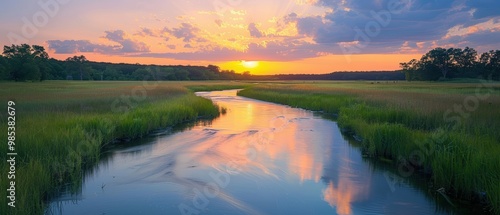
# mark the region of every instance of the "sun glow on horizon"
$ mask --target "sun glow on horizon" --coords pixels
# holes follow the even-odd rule
[[[257,61],[241,61],[241,65],[246,68],[250,69],[257,68],[255,67],[259,66],[259,62]]]

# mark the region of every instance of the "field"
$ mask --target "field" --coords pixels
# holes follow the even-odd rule
[[[76,191],[81,184],[83,171],[94,166],[99,159],[105,144],[120,144],[120,142],[140,137],[155,129],[164,128],[188,121],[193,121],[203,118],[212,118],[218,116],[222,109],[214,105],[211,101],[194,95],[192,91],[201,90],[240,88],[245,87],[239,83],[217,82],[83,82],[48,81],[39,83],[1,83],[0,94],[0,101],[4,109],[0,114],[0,130],[7,131],[7,109],[8,101],[13,101],[15,110],[15,152],[19,155],[15,157],[16,209],[12,209],[6,204],[0,205],[0,214],[44,214],[44,202],[57,187],[68,184]],[[10,182],[6,180],[10,165],[5,161],[0,163],[1,176],[0,185],[0,194],[4,199],[9,195],[6,190]],[[4,155],[8,154],[7,132],[0,132],[0,138],[4,144],[0,149],[0,154]]]
[[[500,131],[500,83],[481,82],[473,83],[397,82],[351,82],[313,81],[243,83],[237,82],[84,82],[48,81],[39,83],[1,83],[0,100],[6,110],[9,99],[14,101],[16,121],[15,127],[16,177],[16,209],[12,210],[5,204],[0,205],[0,214],[8,214],[6,210],[18,214],[42,214],[45,206],[44,202],[60,185],[69,185],[75,191],[81,186],[83,171],[96,165],[105,146],[142,137],[152,130],[169,127],[184,122],[216,117],[224,110],[206,99],[194,96],[193,91],[201,91],[245,88],[239,95],[321,112],[326,116],[337,120],[344,132],[360,140],[365,155],[391,163],[398,169],[400,177],[404,178],[416,174],[428,174],[430,188],[445,193],[456,201],[489,202],[488,209],[500,214]],[[9,163],[0,162],[1,176],[0,187],[9,187],[5,175],[9,171]],[[7,130],[7,112],[0,113],[0,130]],[[8,154],[8,148],[6,144],[0,148],[0,154]],[[0,132],[0,139],[7,140],[7,132]],[[0,189],[0,195],[9,196],[5,189]]]
[[[430,179],[429,185],[434,190],[439,190],[456,199],[477,202],[489,202],[488,209],[500,214],[500,131],[500,84],[487,82],[467,83],[397,82],[300,82],[269,82],[259,84],[238,93],[242,96],[289,105],[310,110],[322,112],[327,116],[335,118],[345,133],[353,136],[360,141],[366,156],[388,160],[396,166],[402,178],[417,174],[428,174]]]

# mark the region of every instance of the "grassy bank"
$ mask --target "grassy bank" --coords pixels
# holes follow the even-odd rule
[[[476,83],[472,84],[456,83],[356,82],[304,82],[286,83],[272,82],[258,85],[241,91],[239,95],[256,99],[274,102],[321,112],[336,118],[343,131],[362,139],[363,151],[368,156],[392,160],[397,167],[402,178],[418,173],[430,174],[431,178],[430,184],[434,190],[445,187],[445,192],[456,199],[464,199],[478,201],[487,200],[490,204],[489,209],[500,214],[500,141],[500,108],[500,83]]]
[[[202,118],[212,118],[219,115],[219,108],[209,100],[194,95],[186,86],[196,86],[196,82],[62,82],[53,81],[40,83],[3,83],[0,92],[0,101],[7,109],[7,101],[11,100],[15,102],[16,122],[15,139],[16,165],[15,177],[16,188],[15,192],[16,198],[15,209],[7,206],[6,198],[10,180],[6,180],[9,167],[7,162],[1,162],[0,196],[4,198],[0,207],[0,214],[43,214],[45,206],[44,202],[54,189],[63,184],[71,184],[75,192],[81,184],[83,172],[97,163],[104,146],[111,143],[120,144],[117,140],[127,140],[142,137],[152,130],[169,127],[177,124]],[[217,89],[242,88],[241,83],[203,82],[204,90]],[[7,114],[4,110],[0,115],[0,130],[7,131]],[[5,143],[0,149],[0,154],[8,154],[8,147]],[[0,132],[0,139],[7,140],[7,132]]]

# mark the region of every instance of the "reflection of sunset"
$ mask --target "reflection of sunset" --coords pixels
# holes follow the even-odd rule
[[[338,214],[343,215],[347,215],[352,214],[352,203],[363,199],[368,196],[370,184],[370,179],[365,177],[361,178],[356,178],[361,176],[360,175],[348,173],[353,167],[342,168],[341,166],[338,176],[338,182],[336,186],[334,180],[330,180],[327,188],[323,192],[323,197],[326,202],[328,202],[331,207],[335,207]],[[341,162],[339,158],[339,165],[344,165],[348,166],[351,164],[342,161]]]
[[[275,177],[271,170],[276,167],[275,160],[286,158],[288,171],[297,177],[301,183],[309,179],[318,183],[322,175],[323,164],[325,160],[323,153],[322,144],[314,144],[315,133],[302,130],[302,122],[295,118],[286,117],[286,114],[280,113],[284,116],[277,117],[274,113],[272,117],[261,114],[269,110],[266,104],[255,105],[252,103],[240,103],[237,108],[232,108],[228,110],[227,116],[219,119],[214,122],[218,127],[227,128],[216,132],[210,140],[205,140],[204,144],[189,148],[197,156],[189,158],[201,163],[206,166],[211,166],[222,170],[229,160],[238,166],[239,171],[243,171],[252,175],[267,175]],[[231,96],[225,92],[221,92],[216,96]],[[225,107],[224,99],[216,103]],[[301,117],[296,112],[293,117]],[[256,125],[260,126],[257,128],[253,127]]]
[[[313,126],[310,113],[295,111],[291,114],[287,114],[285,110],[275,110],[265,103],[239,102],[232,101],[232,106],[225,117],[221,117],[213,122],[213,129],[209,127],[203,130],[204,134],[194,138],[192,145],[187,146],[184,144],[180,147],[188,147],[189,151],[178,158],[176,175],[183,176],[194,174],[198,171],[183,168],[187,166],[201,166],[213,168],[221,172],[232,174],[242,174],[246,177],[268,177],[283,180],[290,180],[294,183],[303,184],[308,181],[321,182],[323,177],[327,178],[327,186],[323,191],[323,199],[340,214],[352,214],[352,203],[363,199],[368,193],[370,182],[369,178],[358,178],[359,174],[352,174],[350,171],[356,163],[349,159],[348,149],[338,148],[331,152],[327,152],[329,145],[332,141],[331,136],[317,136],[318,132],[326,132],[321,127]],[[325,172],[325,164],[333,163],[340,168]],[[225,99],[219,99],[216,103],[225,107]],[[221,98],[231,96],[223,93],[214,96]],[[287,173],[284,177],[282,172]]]
[[[351,208],[351,203],[353,202],[355,193],[355,188],[352,183],[349,183],[348,179],[341,178],[336,189],[333,182],[331,181],[328,186],[324,192],[324,200],[328,202],[332,207],[336,207],[337,213],[341,215],[348,215],[352,213]]]

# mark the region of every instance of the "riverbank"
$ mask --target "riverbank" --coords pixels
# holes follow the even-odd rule
[[[210,100],[195,96],[186,86],[198,84],[194,82],[82,82],[51,81],[39,83],[3,83],[0,92],[0,102],[7,106],[8,101],[14,101],[16,123],[14,152],[17,152],[14,176],[13,180],[0,180],[0,195],[5,197],[14,194],[12,201],[15,208],[3,203],[0,207],[1,214],[43,214],[46,200],[52,191],[63,184],[70,184],[73,191],[78,190],[81,185],[83,172],[92,167],[98,162],[104,146],[111,143],[118,144],[117,140],[128,140],[142,137],[154,129],[170,127],[184,122],[217,117],[223,109],[213,104]],[[217,89],[242,88],[241,83],[203,82],[204,89]],[[0,129],[7,130],[7,112],[0,113]],[[6,162],[1,162],[0,171],[8,173],[11,166]],[[6,145],[0,148],[0,153],[4,155],[11,151]],[[1,132],[0,139],[7,139],[7,132]],[[14,190],[7,192],[11,182],[15,183]]]
[[[445,193],[455,199],[464,199],[476,202],[490,202],[487,209],[500,214],[500,156],[500,135],[498,131],[500,124],[500,98],[499,83],[477,83],[473,84],[433,83],[357,82],[296,82],[294,83],[268,83],[256,85],[240,92],[239,95],[251,98],[283,104],[315,111],[320,111],[337,119],[344,132],[354,135],[361,141],[366,156],[376,157],[392,161],[397,167],[401,178],[409,177],[418,172],[431,175],[431,188]]]

